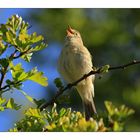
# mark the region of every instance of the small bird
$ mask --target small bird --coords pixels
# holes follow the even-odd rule
[[[67,34],[65,40],[64,48],[62,50],[58,60],[58,70],[60,74],[66,82],[70,83],[74,82],[80,78],[84,75],[88,73],[92,70],[93,70],[92,59],[92,58],[89,51],[88,50],[84,45],[80,34],[77,30],[73,29],[69,26],[67,30],[66,29]],[[85,112],[85,116],[86,120],[89,120],[92,116],[93,118],[93,114],[97,114],[96,111],[95,105],[93,100],[94,94],[94,84],[95,75],[91,75],[76,85],[76,88],[82,100]]]

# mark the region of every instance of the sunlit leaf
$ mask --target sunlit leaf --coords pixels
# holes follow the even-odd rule
[[[42,42],[41,44],[31,49],[33,51],[38,51],[43,49],[47,47],[47,44],[46,44]]]
[[[6,101],[6,99],[1,97],[0,98],[0,111],[4,111],[5,107],[5,105],[4,105]]]
[[[28,38],[28,34],[24,33],[20,33],[22,34],[19,34],[19,39],[23,44],[27,42],[26,41]]]
[[[121,107],[116,107],[111,103],[113,102],[105,101],[105,105],[108,112],[109,116],[111,116],[111,119],[119,121],[123,121],[129,116],[133,114],[134,114],[135,111],[133,109],[129,108],[124,105],[119,106]]]
[[[3,52],[4,54],[4,52],[7,48],[7,46],[5,46],[0,40],[0,56]]]
[[[31,102],[34,103],[34,99],[22,90],[18,90]]]
[[[30,108],[25,112],[25,115],[30,116],[37,117],[38,118],[42,118],[41,113],[39,110],[40,109]]]
[[[34,33],[30,35],[30,42],[34,43],[39,42],[44,40],[43,36],[39,35],[38,36],[36,32],[34,32]]]
[[[21,107],[22,106],[15,103],[13,98],[10,98],[7,103],[6,106],[7,108],[12,109],[19,110]]]
[[[2,106],[0,106],[0,111],[4,111],[5,108]]]
[[[120,122],[115,121],[113,125],[113,131],[119,131],[119,132],[123,130],[123,128],[122,124],[118,123]]]
[[[111,114],[111,116],[114,115],[115,111],[115,106],[111,103],[113,102],[105,101],[105,105],[107,110],[110,116]],[[117,112],[117,109],[116,110]]]
[[[111,67],[108,65],[103,66],[100,70],[100,72],[101,74],[106,73],[109,71],[107,70]]]
[[[6,101],[6,99],[1,97],[0,98],[0,105],[4,104]]]
[[[28,62],[30,62],[30,61],[32,57],[33,53],[26,53],[24,56],[23,54],[21,58]]]
[[[28,75],[25,71],[24,73],[24,69],[22,68],[22,64],[20,63],[14,66],[12,62],[10,63],[10,67],[13,79],[17,81],[19,81],[26,80],[26,79]]]
[[[9,129],[9,132],[18,132],[18,129],[16,128],[12,128],[14,129]]]
[[[61,117],[66,113],[66,109],[64,108],[62,108],[59,112],[59,116]]]
[[[10,67],[13,79],[17,81],[20,81],[31,80],[43,86],[47,86],[48,85],[47,78],[43,76],[43,72],[38,72],[36,68],[35,68],[28,72],[25,72],[23,68],[22,67],[21,63],[18,64],[14,66],[12,62],[10,63]]]
[[[48,85],[47,78],[43,76],[43,72],[37,72],[32,76],[28,78],[28,79],[33,81],[43,86],[47,86]]]

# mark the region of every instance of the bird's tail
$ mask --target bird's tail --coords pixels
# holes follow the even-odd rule
[[[78,92],[80,95],[82,99],[83,104],[85,113],[85,117],[87,121],[88,120],[96,114],[97,116],[97,114],[93,98],[94,96],[94,87],[92,79],[94,77],[88,77],[85,81],[81,82],[76,88],[77,88]]]
[[[85,117],[87,121],[92,117],[93,117],[93,115],[97,114],[96,109],[94,102],[94,100],[89,101],[83,102],[85,111]]]

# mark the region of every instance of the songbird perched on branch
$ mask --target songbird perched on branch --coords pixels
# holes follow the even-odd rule
[[[70,83],[74,82],[80,78],[84,75],[88,73],[92,70],[93,65],[92,64],[92,59],[90,53],[86,47],[84,46],[80,33],[74,29],[73,29],[69,26],[67,30],[66,29],[67,35],[65,40],[65,44],[64,48],[63,48],[58,61],[58,70],[66,82]],[[76,88],[82,100],[84,107],[86,120],[89,120],[95,113],[96,115],[96,110],[93,99],[94,95],[94,83],[95,75],[91,75],[76,85]]]

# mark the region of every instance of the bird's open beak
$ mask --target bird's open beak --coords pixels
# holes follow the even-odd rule
[[[73,30],[69,25],[67,31],[66,29],[67,35],[68,36],[72,36],[74,34]]]

